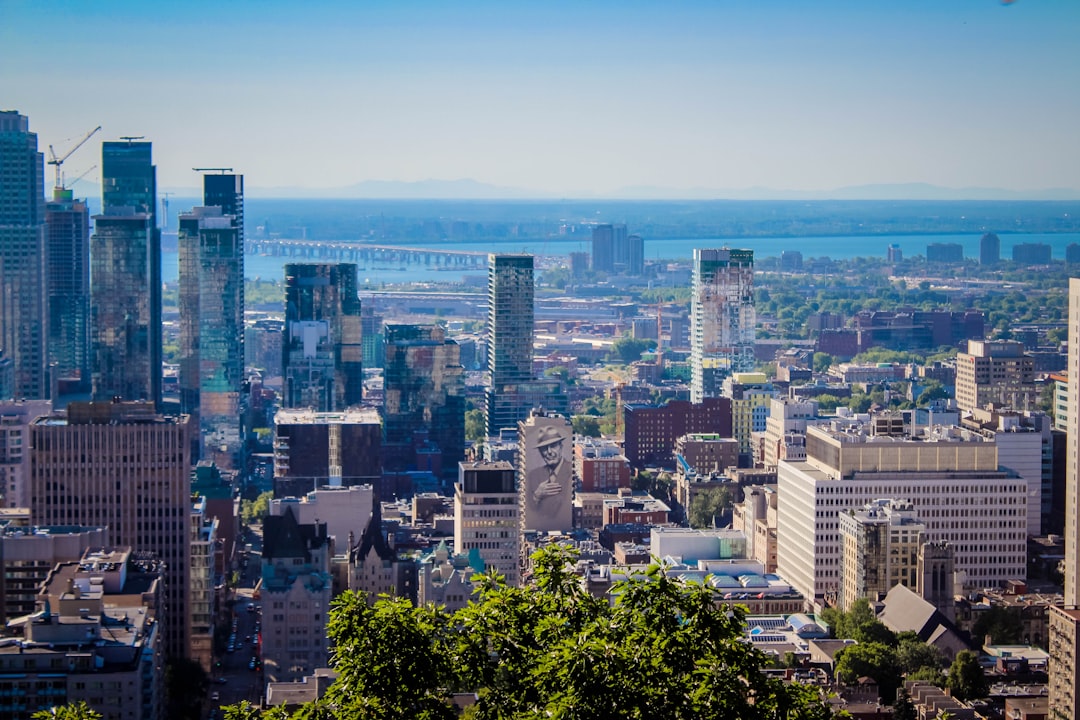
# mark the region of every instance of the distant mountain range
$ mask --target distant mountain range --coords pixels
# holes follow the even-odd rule
[[[429,179],[415,182],[369,180],[346,186],[319,188],[290,186],[278,187],[247,186],[246,195],[251,198],[338,199],[479,200],[574,199],[639,200],[892,200],[937,201],[979,200],[990,201],[1061,201],[1080,200],[1080,190],[1069,188],[1053,188],[1023,191],[983,187],[952,188],[923,183],[857,185],[819,191],[788,190],[760,187],[738,189],[678,188],[651,186],[627,186],[608,193],[555,193],[483,183],[472,179],[443,180]],[[197,198],[202,194],[196,187],[165,187],[161,190],[179,198]],[[100,187],[91,183],[81,183],[75,190],[78,196],[100,197]]]

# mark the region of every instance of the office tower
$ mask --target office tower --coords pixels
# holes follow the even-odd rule
[[[873,417],[869,423],[858,422],[833,427],[811,426],[806,429],[806,460],[778,462],[777,485],[781,500],[778,510],[778,571],[818,608],[841,590],[841,547],[836,515],[845,508],[858,507],[881,497],[901,497],[911,502],[926,526],[924,541],[947,541],[956,546],[956,569],[966,575],[966,589],[998,586],[1027,572],[1027,482],[1013,471],[999,467],[997,446],[992,439],[954,427],[927,428],[913,437],[902,424],[882,423]]]
[[[48,328],[48,355],[51,378],[59,395],[86,393],[90,391],[90,254],[89,215],[86,203],[73,198],[73,191],[56,187],[51,201],[46,203],[45,216],[46,235],[45,239]]]
[[[197,447],[199,457],[212,458],[221,468],[230,469],[240,465],[243,442],[242,421],[243,413],[241,392],[244,379],[244,253],[238,221],[234,216],[223,214],[220,206],[206,206],[180,215],[178,239],[179,261],[179,310],[180,320],[179,375],[181,411],[197,419],[199,429]],[[206,180],[224,177],[207,175]]]
[[[842,588],[839,598],[841,607],[849,611],[858,599],[866,598],[873,602],[884,596],[893,586],[900,584],[914,590],[918,584],[917,572],[919,551],[923,543],[922,537],[925,527],[919,520],[913,505],[905,501],[879,499],[867,504],[864,508],[838,513],[840,540],[842,546],[841,567]]]
[[[644,273],[644,241],[642,237],[636,234],[627,236],[624,242],[625,249],[624,254],[626,273],[630,275],[639,276]]]
[[[780,268],[782,272],[801,272],[803,268],[803,257],[801,252],[796,250],[786,250],[781,252],[780,263]]]
[[[415,457],[408,456],[424,438],[437,447],[442,459],[442,472],[456,474],[458,465],[464,457],[464,432],[465,398],[464,369],[461,365],[459,347],[454,340],[446,338],[445,329],[437,325],[391,325],[385,326],[384,398],[383,409],[385,451],[391,446],[399,446],[404,451],[397,454],[402,464],[388,463],[387,470],[405,470],[416,469]]]
[[[994,233],[988,232],[983,235],[980,240],[980,265],[992,265],[997,264],[1000,260],[1000,253],[1001,245],[1000,238]]]
[[[274,464],[274,497],[302,496],[324,485],[349,487],[366,484],[378,487],[382,475],[381,460],[382,428],[377,410],[373,408],[352,408],[344,412],[318,413],[309,410],[281,409],[275,417]]]
[[[297,681],[317,668],[326,666],[329,660],[326,627],[332,591],[330,572],[330,545],[326,523],[300,523],[291,507],[286,507],[281,516],[269,516],[264,519],[264,542],[262,554],[263,601],[265,610],[261,632],[263,671],[266,682]]]
[[[0,403],[0,495],[3,499],[3,506],[9,508],[27,508],[30,504],[30,480],[29,476],[30,452],[30,424],[39,417],[50,415],[52,402],[45,400]]]
[[[614,272],[615,266],[615,246],[614,229],[611,224],[599,224],[592,230],[592,252],[591,267],[594,272]]]
[[[704,398],[720,395],[721,381],[733,372],[748,372],[754,369],[754,345],[756,320],[753,289],[753,250],[694,249],[691,309],[691,401],[699,404]]]
[[[354,263],[334,264],[285,264],[286,306],[286,325],[283,340],[283,406],[289,408],[309,408],[317,412],[340,411],[362,403],[362,366],[361,305],[357,291],[357,269]]]
[[[970,340],[967,353],[957,353],[956,368],[956,405],[963,411],[985,408],[990,403],[1018,411],[1027,410],[1037,405],[1038,393],[1035,383],[1034,359],[1026,353],[1022,343],[1014,341],[998,341]]]
[[[190,651],[189,583],[190,555],[190,430],[187,416],[171,417],[156,414],[153,404],[145,402],[71,403],[65,413],[37,419],[31,426],[31,513],[34,524],[75,524],[108,526],[112,542],[152,553],[165,564],[165,607],[166,649],[170,656],[187,656]]]
[[[534,379],[532,364],[534,321],[534,258],[530,255],[490,255],[488,281],[488,346],[487,365],[490,376],[490,385],[486,391],[486,431],[488,437],[496,437],[502,429],[515,429],[518,422],[527,418],[534,407],[542,407],[558,412],[566,412],[567,400],[558,382]]]
[[[579,251],[577,252],[570,252],[568,256],[571,279],[575,280],[579,280],[585,277],[587,271],[589,266],[589,253]]]
[[[1072,718],[1080,698],[1080,553],[1077,548],[1080,537],[1080,278],[1071,278],[1069,283],[1068,348],[1067,377],[1067,406],[1065,412],[1067,426],[1065,519],[1064,603],[1062,607],[1051,606],[1049,614],[1049,717],[1056,719]]]
[[[765,432],[772,400],[780,395],[764,373],[747,373],[735,373],[725,379],[722,386],[724,397],[731,398],[732,410],[732,437],[738,441],[740,454],[751,461],[752,456],[752,434]],[[752,461],[748,464],[739,464],[743,467],[754,466]]]
[[[363,353],[362,357],[363,367],[370,368],[382,368],[385,361],[383,317],[375,313],[374,309],[369,306],[363,306],[361,314],[361,332]]]
[[[127,140],[102,143],[102,214],[94,217],[95,229],[91,239],[91,366],[93,399],[108,402],[115,398],[150,401],[160,408],[162,376],[161,277],[161,254],[160,231],[156,223],[156,169],[152,162],[152,143]]]
[[[927,262],[950,263],[963,262],[963,246],[958,243],[931,243],[927,245],[926,254]]]
[[[533,412],[527,419],[519,422],[517,464],[521,527],[522,532],[569,531],[573,529],[573,500],[574,482],[572,453],[573,431],[569,421],[561,415]]]
[[[887,262],[894,263],[901,262],[903,259],[903,254],[902,249],[899,244],[889,244],[887,251]]]
[[[3,398],[36,399],[50,397],[50,389],[46,369],[46,345],[44,221],[44,159],[37,149],[37,133],[30,132],[28,118],[15,111],[0,111],[0,268],[0,351],[13,362],[15,381],[10,394]]]
[[[460,463],[454,498],[454,548],[457,553],[466,554],[477,553],[488,569],[493,568],[506,577],[507,584],[513,587],[519,583],[520,539],[520,517],[514,467],[509,463],[504,461]]]
[[[1080,263],[1080,243],[1071,243],[1066,246],[1065,257],[1065,261],[1069,264],[1075,264]]]

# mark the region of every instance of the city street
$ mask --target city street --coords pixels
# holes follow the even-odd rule
[[[252,658],[261,658],[256,628],[261,619],[261,612],[256,610],[262,604],[252,598],[260,570],[261,537],[249,532],[248,537],[252,547],[250,552],[244,551],[247,558],[247,567],[241,570],[240,582],[234,593],[235,603],[232,614],[235,630],[235,648],[233,652],[225,652],[219,659],[221,667],[216,668],[212,674],[207,707],[207,718],[216,710],[216,717],[221,717],[219,706],[237,703],[245,699],[254,705],[261,703],[263,693],[261,663],[256,671],[249,668]],[[218,700],[213,700],[214,693],[218,693]]]

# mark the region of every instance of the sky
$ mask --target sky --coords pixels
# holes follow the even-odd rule
[[[470,180],[566,197],[617,195],[622,188],[822,190],[868,184],[914,183],[1021,190],[1080,187],[1080,4],[1074,0],[987,0],[837,1],[785,0],[465,2],[443,1],[115,0],[0,0],[0,107],[28,114],[43,151],[52,143],[61,155],[97,124],[104,129],[64,164],[69,178],[98,163],[100,141],[142,135],[153,142],[160,187],[199,185],[192,167],[231,167],[245,174],[247,187],[325,188],[371,181]]]

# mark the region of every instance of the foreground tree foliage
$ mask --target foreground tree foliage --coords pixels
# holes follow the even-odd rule
[[[370,607],[362,596],[347,592],[335,600],[328,629],[334,647],[331,664],[340,674],[325,697],[289,716],[277,710],[261,714],[250,706],[231,706],[224,711],[226,720],[352,718],[378,720],[439,720],[457,717],[449,699],[453,692],[477,693],[478,701],[464,715],[475,720],[611,718],[825,720],[833,715],[815,688],[787,684],[761,673],[769,659],[743,639],[743,614],[715,605],[715,593],[704,585],[684,583],[653,565],[643,577],[614,586],[615,603],[589,596],[571,570],[574,554],[559,546],[535,554],[533,586],[513,589],[494,576],[484,576],[472,605],[452,614],[433,607],[415,607],[405,600],[384,598]]]

